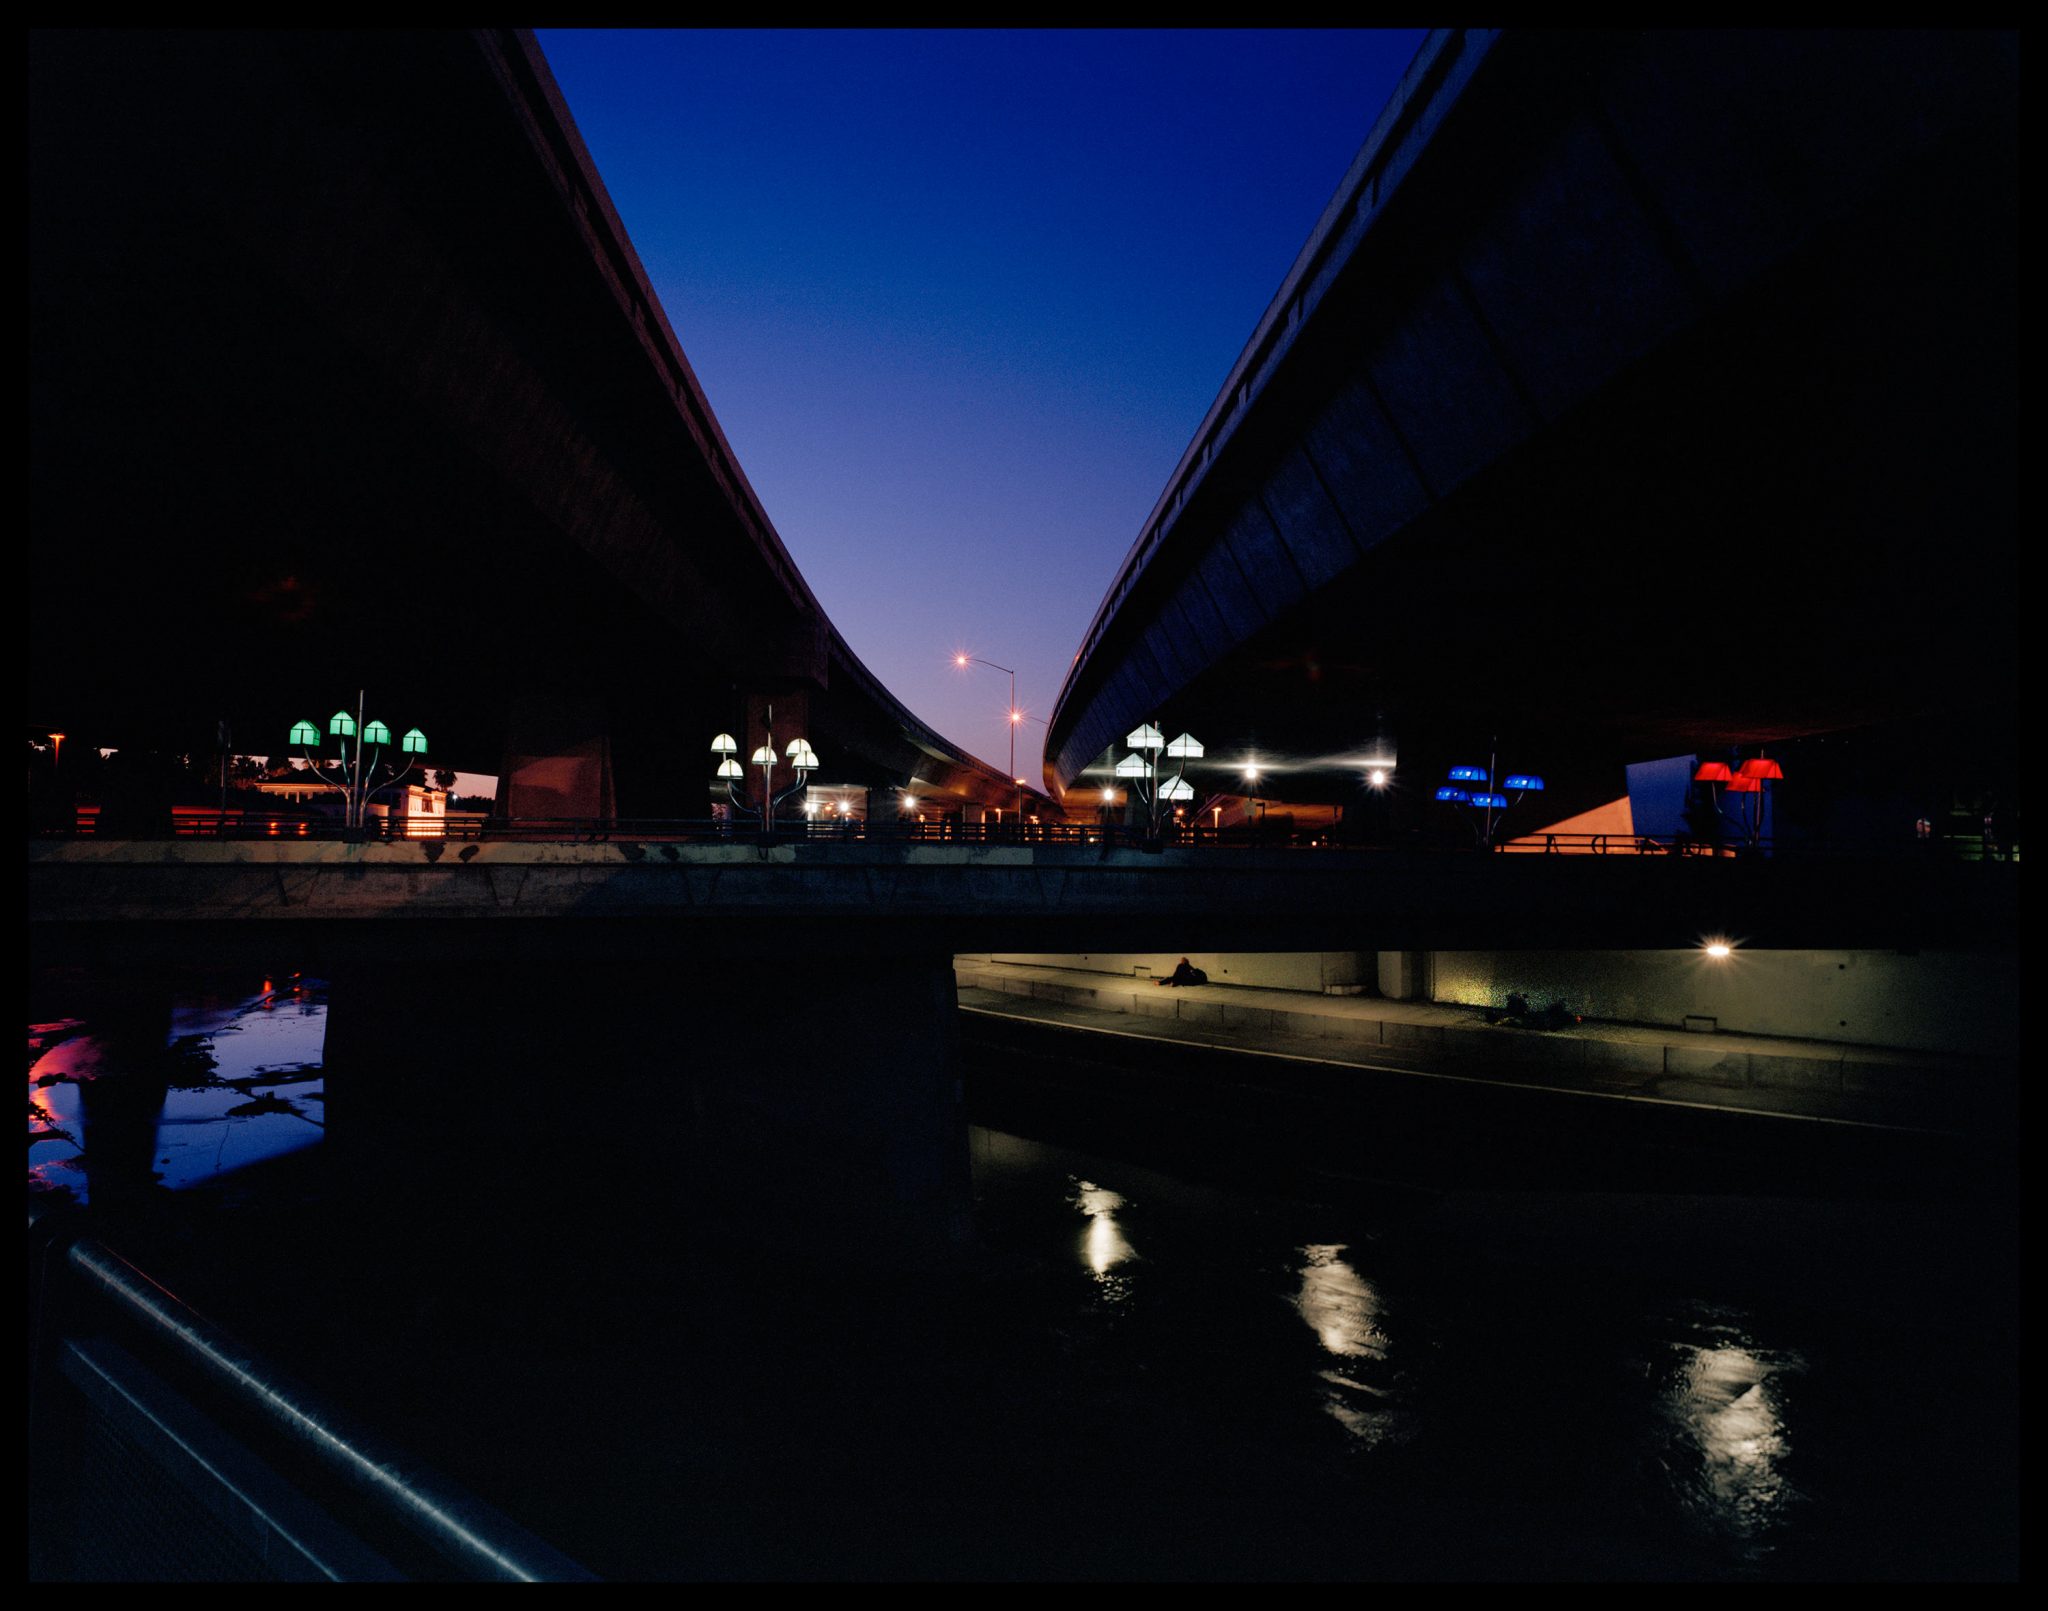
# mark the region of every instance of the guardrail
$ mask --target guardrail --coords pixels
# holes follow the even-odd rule
[[[74,1233],[74,1210],[32,1204],[29,1223],[30,1326],[30,1581],[593,1581],[582,1566],[349,1417],[168,1292],[103,1242]]]
[[[86,809],[69,829],[47,828],[32,833],[37,838],[197,839],[237,841],[378,843],[406,840],[533,843],[832,844],[1003,846],[1091,846],[1103,849],[1180,849],[1390,852],[1472,855],[1490,853],[1467,835],[1415,833],[1378,841],[1349,837],[1343,825],[1301,827],[1280,823],[1220,827],[1170,823],[1160,835],[1120,823],[1057,821],[972,822],[848,817],[780,818],[766,831],[756,822],[707,818],[504,818],[456,812],[435,818],[384,818],[354,829],[333,817],[231,811],[225,814],[188,809],[147,824],[126,823],[111,833]],[[1683,835],[1542,832],[1490,846],[1491,854],[1614,857],[1648,856],[1745,861],[1760,859],[1891,859],[2019,862],[2019,847],[1974,834],[1886,837],[1803,834],[1748,841],[1711,841]]]

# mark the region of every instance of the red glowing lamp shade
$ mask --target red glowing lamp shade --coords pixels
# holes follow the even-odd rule
[[[1741,776],[1761,780],[1767,779],[1774,780],[1782,779],[1783,775],[1782,769],[1777,761],[1764,757],[1756,757],[1742,761],[1739,771]]]
[[[1710,761],[1702,763],[1696,771],[1693,778],[1693,782],[1729,782],[1733,774],[1726,763]]]
[[[1761,792],[1763,787],[1761,778],[1739,773],[1729,779],[1727,786],[1730,792],[1735,793]]]

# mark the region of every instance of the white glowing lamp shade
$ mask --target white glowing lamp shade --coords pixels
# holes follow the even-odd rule
[[[736,754],[739,747],[733,736],[728,733],[720,733],[714,737],[710,746],[713,753],[722,756],[730,756]]]
[[[1160,730],[1149,724],[1145,724],[1128,734],[1126,742],[1130,748],[1140,750],[1157,750],[1165,747],[1166,741]]]
[[[815,752],[806,742],[794,754],[794,763],[800,770],[816,770],[820,763]]]
[[[1128,779],[1141,778],[1147,775],[1148,768],[1142,757],[1134,754],[1124,757],[1116,766],[1115,773],[1118,777]]]
[[[771,766],[776,762],[776,757],[771,747],[762,744],[753,753],[751,759],[752,764],[766,766]]]
[[[1187,759],[1200,758],[1204,755],[1204,746],[1190,734],[1184,733],[1168,744],[1166,752],[1169,758]]]
[[[1185,801],[1194,798],[1194,789],[1185,780],[1175,779],[1161,789],[1161,798],[1167,801]]]
[[[744,776],[744,770],[737,761],[728,756],[720,762],[715,776],[725,779],[738,779]]]

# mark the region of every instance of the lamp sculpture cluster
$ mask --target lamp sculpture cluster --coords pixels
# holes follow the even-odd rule
[[[1779,762],[1760,755],[1742,761],[1732,770],[1726,762],[1712,761],[1700,763],[1693,776],[1694,783],[1708,783],[1711,802],[1717,819],[1723,815],[1718,795],[1721,788],[1744,797],[1740,820],[1745,841],[1752,849],[1760,843],[1765,817],[1766,783],[1782,779],[1784,775]]]
[[[1489,757],[1489,766],[1461,765],[1450,767],[1447,782],[1436,790],[1435,799],[1474,812],[1472,827],[1480,846],[1491,849],[1507,812],[1528,793],[1544,791],[1545,783],[1541,776],[1528,773],[1511,773],[1501,780],[1499,793],[1491,788],[1496,758]]]
[[[1204,746],[1187,732],[1168,742],[1158,728],[1148,722],[1127,735],[1126,743],[1132,752],[1117,763],[1115,775],[1129,784],[1147,810],[1149,835],[1156,839],[1161,833],[1164,807],[1193,799],[1195,790],[1185,780],[1186,761],[1204,756]],[[1171,778],[1161,780],[1163,759],[1178,762]]]
[[[393,741],[390,729],[383,721],[363,721],[364,694],[359,691],[357,712],[353,716],[344,709],[333,713],[326,729],[338,747],[332,761],[324,767],[316,753],[321,742],[320,730],[310,721],[299,721],[290,729],[289,742],[300,747],[302,758],[321,781],[343,794],[345,825],[352,830],[363,827],[372,795],[400,785],[419,762],[408,759],[404,769],[378,783],[376,773]],[[400,753],[409,757],[425,757],[428,743],[420,728],[409,729],[398,742]]]
[[[763,807],[755,807],[739,796],[737,785],[745,776],[745,770],[736,758],[740,746],[730,733],[720,733],[713,738],[710,749],[716,760],[715,777],[725,784],[728,800],[735,810],[762,822],[764,829],[771,827],[776,810],[787,801],[802,793],[808,786],[809,775],[819,767],[819,759],[807,740],[799,736],[788,742],[780,758],[775,750],[771,707],[765,742],[753,751],[748,764],[760,767],[763,775]],[[785,759],[795,772],[795,783],[778,794],[774,788],[774,774],[778,765]]]

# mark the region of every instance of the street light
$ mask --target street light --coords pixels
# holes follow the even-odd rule
[[[1132,752],[1116,765],[1115,775],[1126,780],[1148,807],[1150,838],[1158,839],[1161,829],[1161,808],[1163,804],[1186,802],[1194,797],[1194,789],[1183,780],[1187,761],[1204,756],[1204,746],[1187,732],[1168,743],[1158,728],[1148,723],[1128,734],[1126,741]],[[1160,758],[1162,751],[1167,760],[1179,762],[1171,779],[1160,780]]]
[[[1766,783],[1782,780],[1784,775],[1779,762],[1760,754],[1742,761],[1732,772],[1726,762],[1712,761],[1701,763],[1693,775],[1693,783],[1707,783],[1714,820],[1718,822],[1722,815],[1715,789],[1724,785],[1730,793],[1754,797],[1754,805],[1745,797],[1741,821],[1746,842],[1753,850],[1759,844],[1766,811]]]
[[[389,727],[380,721],[363,722],[364,693],[359,690],[357,710],[353,716],[345,709],[337,710],[328,721],[328,734],[338,745],[332,773],[322,767],[314,753],[320,745],[320,730],[310,721],[299,721],[290,728],[289,743],[299,746],[310,770],[326,785],[344,794],[344,825],[351,830],[363,827],[370,796],[401,784],[418,762],[409,758],[404,769],[380,784],[375,781],[376,770],[393,739]],[[412,728],[400,740],[400,753],[409,757],[425,757],[428,742],[419,728]],[[366,764],[364,754],[366,745],[372,750]],[[354,740],[353,754],[348,742]]]
[[[775,809],[807,788],[809,774],[819,768],[819,760],[806,738],[792,738],[779,758],[774,746],[772,705],[766,712],[765,741],[751,753],[749,764],[761,767],[763,775],[763,806],[758,809],[746,803],[736,791],[746,772],[736,758],[740,746],[730,733],[720,733],[713,738],[710,749],[717,762],[713,776],[724,784],[732,808],[761,821],[764,833],[772,830]],[[786,759],[797,776],[793,786],[777,795],[773,786],[774,771]]]
[[[1527,793],[1544,791],[1545,783],[1540,775],[1513,772],[1500,781],[1504,793],[1492,792],[1491,786],[1497,755],[1491,754],[1486,768],[1469,765],[1452,766],[1448,773],[1449,783],[1436,789],[1436,800],[1484,812],[1483,818],[1474,824],[1474,832],[1483,848],[1492,848],[1496,831],[1495,812],[1505,813]],[[1477,784],[1477,789],[1459,786]]]
[[[954,663],[961,668],[979,664],[1004,672],[1010,677],[1008,706],[1009,754],[1008,776],[1015,777],[1015,742],[1017,729],[1023,719],[1016,703],[1014,670],[959,651],[954,658]],[[1017,810],[1021,816],[1021,796],[1017,803]]]

